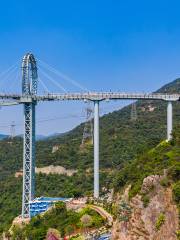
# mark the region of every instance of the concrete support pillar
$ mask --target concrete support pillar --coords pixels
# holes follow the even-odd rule
[[[172,133],[173,123],[173,119],[172,106],[172,102],[170,101],[168,101],[167,110],[167,138],[168,142],[172,137],[171,135]]]
[[[99,198],[99,101],[94,101],[94,198]]]

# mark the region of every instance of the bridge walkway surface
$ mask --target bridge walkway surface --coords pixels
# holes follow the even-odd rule
[[[109,226],[112,226],[113,222],[113,218],[111,214],[107,212],[104,208],[94,205],[88,205],[89,208],[94,210],[102,216],[102,218],[107,220]]]

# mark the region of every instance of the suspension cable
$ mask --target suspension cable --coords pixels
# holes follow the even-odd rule
[[[40,74],[42,74],[52,82],[64,92],[67,93],[67,90],[58,82],[57,82],[51,77],[41,69],[38,70],[42,73]]]
[[[42,65],[43,67],[47,68],[47,69],[60,77],[69,82],[75,86],[79,88],[84,91],[90,91],[85,87],[83,86],[73,79],[60,71],[55,69],[55,68],[51,66],[43,61],[39,59],[38,60]]]

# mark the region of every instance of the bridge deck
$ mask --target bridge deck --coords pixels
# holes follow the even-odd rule
[[[121,99],[130,100],[130,99],[135,100],[140,100],[138,99],[145,100],[154,100],[175,101],[179,101],[180,99],[180,94],[169,94],[153,93],[147,94],[149,93],[131,93],[111,92],[89,92],[85,93],[71,93],[59,94],[51,93],[44,95],[32,95],[28,96],[17,94],[1,94],[0,92],[0,99],[5,100],[14,100],[19,102],[17,103],[31,102],[32,100],[37,101],[55,101],[76,100],[89,100],[93,101],[98,100],[98,101],[107,100],[117,100]]]

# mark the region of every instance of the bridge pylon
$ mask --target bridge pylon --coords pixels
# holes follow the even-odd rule
[[[22,94],[25,98],[27,96],[31,101],[24,103],[24,137],[23,142],[24,140],[23,149],[23,184],[22,207],[22,218],[29,218],[30,216],[29,202],[34,199],[35,183],[35,111],[36,101],[32,100],[32,96],[36,95],[37,91],[37,68],[35,59],[32,54],[29,53],[24,56],[22,63]]]

